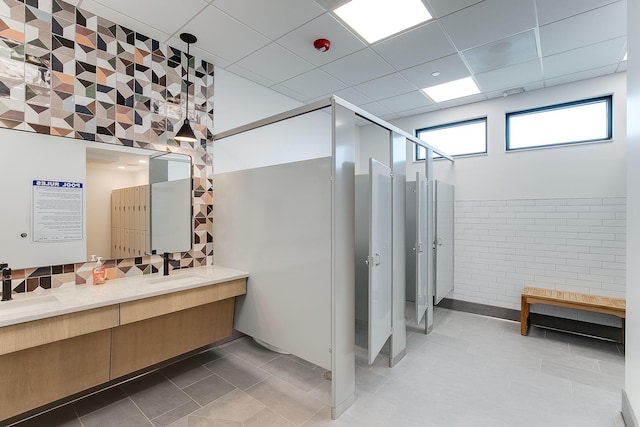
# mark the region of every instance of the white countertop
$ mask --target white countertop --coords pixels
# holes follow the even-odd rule
[[[33,292],[13,294],[13,301],[0,301],[0,327],[72,313],[175,292],[248,277],[249,273],[214,265],[172,271],[169,276],[164,276],[160,273],[135,276],[131,277],[109,280],[105,284],[96,286],[89,284],[45,290],[41,292]]]

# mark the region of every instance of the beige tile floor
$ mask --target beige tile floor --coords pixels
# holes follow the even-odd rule
[[[367,365],[363,348],[357,348],[356,401],[338,420],[330,421],[330,382],[323,378],[324,370],[293,356],[270,352],[245,337],[215,348],[136,380],[73,403],[17,425],[21,427],[166,426],[178,427],[359,426],[415,426],[432,427],[470,426],[623,427],[624,423],[619,413],[624,376],[624,351],[616,344],[532,327],[527,338],[519,335],[519,323],[443,309],[435,309],[435,331],[425,336],[419,326],[409,324],[407,356],[395,367],[390,369],[384,356],[380,356],[371,367]]]

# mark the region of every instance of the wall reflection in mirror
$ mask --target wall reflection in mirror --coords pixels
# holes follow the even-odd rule
[[[0,129],[0,154],[4,160],[0,175],[6,189],[3,205],[3,219],[0,223],[0,257],[14,268],[23,268],[84,262],[95,255],[105,258],[126,258],[143,256],[152,252],[183,252],[191,250],[193,231],[192,208],[191,159],[188,155],[150,150]]]

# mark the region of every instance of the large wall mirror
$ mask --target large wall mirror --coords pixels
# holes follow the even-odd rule
[[[0,129],[0,154],[3,160],[0,176],[7,190],[2,205],[4,212],[0,227],[0,259],[14,268],[23,268],[84,262],[93,254],[107,259],[137,257],[152,252],[182,252],[191,250],[193,237],[191,159],[188,155],[83,141],[66,138]]]

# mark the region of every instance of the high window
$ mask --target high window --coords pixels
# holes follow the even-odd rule
[[[416,137],[436,148],[454,157],[470,155],[483,154],[487,153],[487,119],[485,117],[476,119],[462,121],[424,128],[416,131]],[[415,156],[415,160],[426,160],[426,148],[416,145]],[[434,159],[442,157],[434,153]]]
[[[510,113],[506,113],[506,151],[525,149],[604,141],[612,139],[612,96],[605,96]]]

